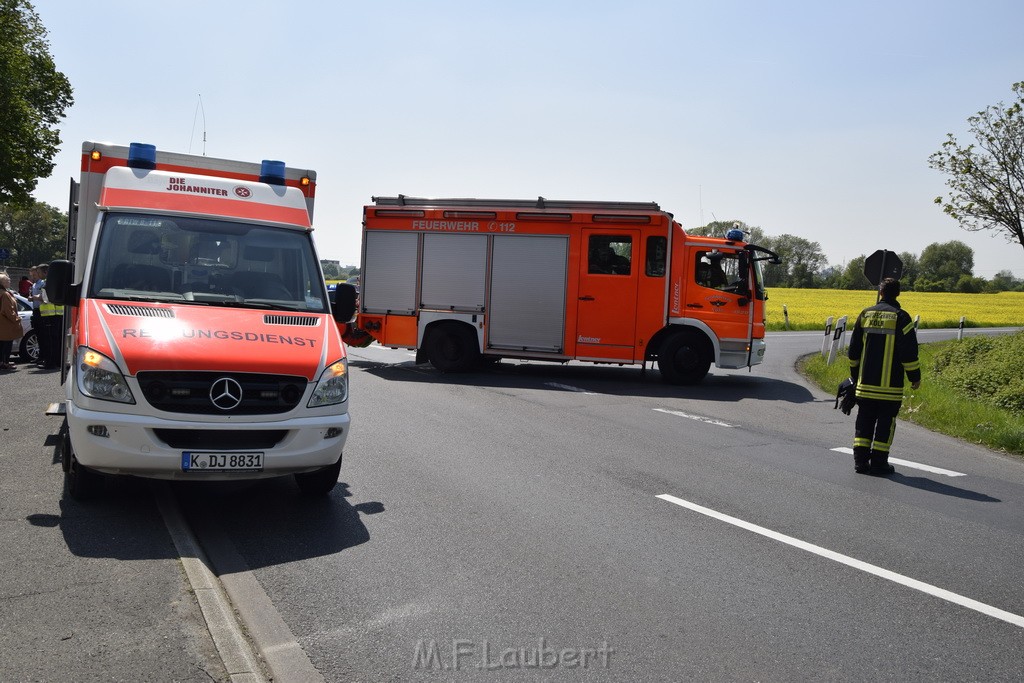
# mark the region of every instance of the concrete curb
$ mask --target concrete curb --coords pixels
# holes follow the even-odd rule
[[[209,568],[209,562],[183,518],[177,505],[165,485],[155,484],[157,504],[184,568],[188,580],[193,590],[215,646],[233,683],[267,683],[268,679],[263,673],[252,649],[217,578]]]

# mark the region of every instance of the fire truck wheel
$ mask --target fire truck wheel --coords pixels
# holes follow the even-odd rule
[[[459,323],[443,323],[434,328],[430,336],[428,351],[428,358],[431,364],[441,372],[464,372],[472,370],[476,367],[480,354],[478,344],[472,329],[466,325]]]
[[[682,332],[669,337],[663,344],[658,357],[658,365],[664,379],[668,383],[679,385],[689,385],[698,383],[706,376],[711,364],[711,356],[708,350],[706,341],[699,334],[691,332]]]
[[[295,474],[294,477],[297,485],[303,495],[314,497],[327,495],[336,485],[339,477],[342,460],[340,455],[337,462],[333,464],[312,472]]]

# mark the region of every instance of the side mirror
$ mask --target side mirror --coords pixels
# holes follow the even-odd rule
[[[331,305],[332,316],[336,322],[345,323],[351,321],[355,314],[356,310],[357,291],[355,287],[351,285],[342,283],[337,285]]]
[[[77,289],[72,284],[74,269],[73,263],[67,260],[57,260],[50,263],[46,279],[46,295],[50,302],[59,305],[77,305]]]

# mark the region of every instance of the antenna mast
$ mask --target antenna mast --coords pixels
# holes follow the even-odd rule
[[[203,148],[202,155],[206,157],[206,140],[207,142],[206,126],[205,111],[202,104],[201,94],[198,95],[198,101],[193,121],[192,134],[190,138],[189,149],[190,154],[194,137],[196,122],[200,113],[202,114],[203,125],[202,138]]]

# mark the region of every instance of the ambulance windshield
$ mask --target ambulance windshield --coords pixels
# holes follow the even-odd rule
[[[326,294],[308,232],[197,218],[116,213],[107,215],[100,233],[96,260],[89,287],[90,295],[96,298],[189,302],[211,305],[246,306],[317,312],[328,312]]]

